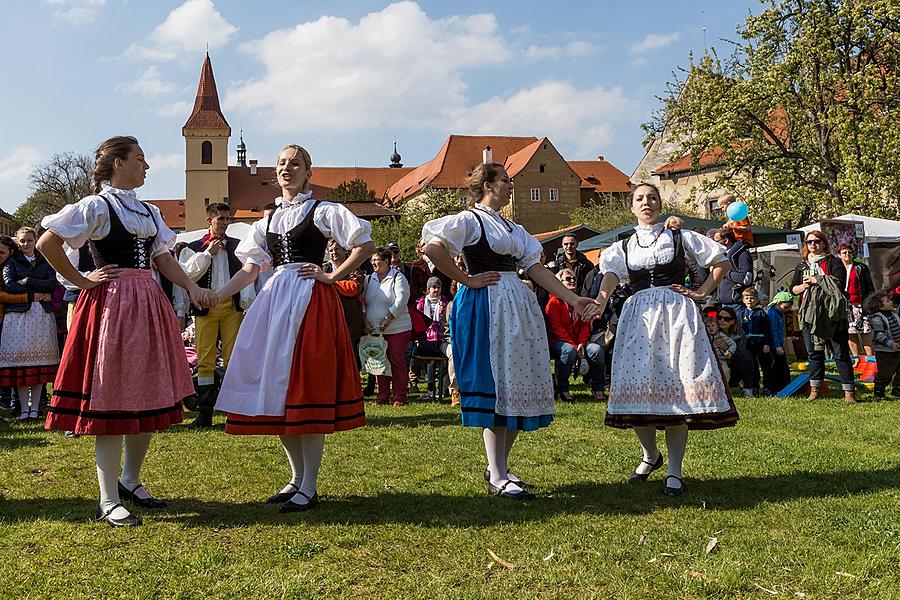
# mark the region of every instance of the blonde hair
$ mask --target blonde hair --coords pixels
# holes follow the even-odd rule
[[[468,198],[467,205],[470,209],[476,203],[481,201],[484,196],[484,184],[493,182],[501,172],[505,171],[504,165],[494,162],[476,165],[472,170],[467,181],[467,194]]]
[[[18,229],[16,233],[16,239],[23,234],[30,233],[35,240],[37,240],[37,234],[34,228],[25,226]]]
[[[568,268],[564,268],[559,270],[556,274],[557,280],[563,281],[564,275],[570,275],[574,278],[576,278],[576,274],[572,269]]]
[[[133,148],[139,145],[138,140],[131,136],[115,136],[101,143],[95,152],[95,162],[92,174],[92,192],[97,195],[101,191],[103,182],[109,182],[112,175],[115,159],[126,160]]]

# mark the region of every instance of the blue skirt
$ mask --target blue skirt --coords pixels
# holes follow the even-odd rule
[[[461,285],[452,303],[450,320],[451,342],[458,389],[460,397],[461,413],[463,426],[488,428],[503,427],[514,430],[529,431],[548,426],[553,419],[553,414],[529,417],[500,415],[495,413],[496,399],[496,387],[491,367],[489,326],[491,317],[490,312],[489,291],[487,287],[474,289]]]

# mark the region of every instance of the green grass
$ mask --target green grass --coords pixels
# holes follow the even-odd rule
[[[276,507],[260,502],[286,482],[288,465],[276,437],[230,437],[220,429],[196,434],[179,426],[154,438],[144,472],[146,487],[171,504],[160,512],[143,511],[145,525],[123,531],[90,521],[97,501],[92,437],[70,440],[32,424],[0,423],[0,598],[308,598],[313,597],[412,598],[898,598],[900,591],[900,402],[869,402],[849,407],[834,397],[814,403],[768,398],[737,401],[743,419],[732,429],[691,433],[685,465],[686,493],[680,498],[663,498],[661,472],[640,486],[624,482],[640,458],[634,433],[602,427],[603,406],[587,400],[587,392],[576,387],[578,402],[560,406],[552,427],[519,437],[511,466],[524,479],[539,485],[537,501],[517,503],[486,496],[480,474],[485,466],[479,430],[459,427],[457,412],[446,405],[414,403],[402,408],[368,406],[369,426],[329,437],[319,485],[321,505],[308,513],[279,515]],[[515,567],[510,569],[492,558],[491,552]],[[719,544],[705,552],[711,537]]]

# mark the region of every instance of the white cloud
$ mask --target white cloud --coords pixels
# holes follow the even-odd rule
[[[329,129],[347,130],[362,127],[385,125],[433,125],[466,105],[465,86],[462,76],[464,70],[503,63],[513,55],[500,33],[496,17],[491,13],[430,19],[416,3],[407,1],[392,4],[379,12],[372,12],[354,23],[342,18],[327,16],[286,29],[273,31],[261,39],[243,44],[240,49],[262,63],[262,75],[235,87],[226,94],[224,104],[227,111],[255,117],[268,123],[271,130],[285,133]]]
[[[156,172],[176,170],[180,171],[184,171],[185,165],[185,155],[182,153],[171,153],[169,154],[155,154],[147,158],[147,161],[150,166],[152,171]]]
[[[27,181],[29,176],[39,161],[41,154],[36,148],[29,146],[20,146],[13,149],[6,157],[0,158],[0,183],[5,184],[13,184]]]
[[[177,117],[187,119],[191,113],[194,103],[191,101],[177,101],[175,102],[162,104],[156,107],[154,111],[157,115],[164,118]]]
[[[574,41],[562,46],[541,46],[533,45],[528,47],[525,52],[525,59],[532,61],[548,59],[554,60],[564,57],[581,57],[591,55],[600,51],[599,48],[583,41]]]
[[[454,132],[487,135],[529,135],[549,137],[557,146],[563,145],[580,155],[592,155],[612,141],[613,124],[628,112],[630,104],[621,87],[606,89],[600,86],[580,91],[568,82],[550,80],[517,92],[506,98],[495,97],[469,108],[457,115],[452,124]]]
[[[211,0],[187,0],[180,6],[171,11],[163,22],[156,27],[145,42],[132,45],[125,53],[128,57],[155,60],[174,60],[188,53],[192,53],[206,49],[216,49],[227,44],[229,37],[236,32],[237,28],[227,21],[218,11]]]
[[[137,93],[146,96],[157,96],[166,94],[175,90],[177,88],[172,84],[161,80],[159,69],[155,66],[150,66],[133,82],[117,86],[117,89]]]
[[[680,40],[681,36],[680,32],[674,32],[665,34],[650,33],[641,41],[631,45],[629,49],[632,54],[642,54],[649,51],[662,48]]]
[[[42,4],[51,8],[51,16],[55,19],[66,22],[70,24],[79,24],[91,22],[95,20],[97,12],[106,4],[106,0],[43,0]]]

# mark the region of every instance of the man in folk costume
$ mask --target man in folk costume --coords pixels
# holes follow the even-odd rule
[[[198,366],[197,374],[198,416],[190,426],[197,428],[211,427],[217,393],[215,383],[215,371],[218,342],[221,338],[221,354],[226,370],[229,362],[243,317],[243,312],[253,300],[253,287],[248,287],[233,296],[222,298],[217,305],[209,308],[200,308],[191,303],[189,314],[194,317]],[[223,287],[243,266],[235,254],[235,249],[241,240],[227,236],[226,231],[231,219],[229,206],[222,203],[214,203],[207,206],[206,213],[209,230],[202,238],[189,244],[182,250],[179,260],[187,275],[202,287],[216,291]]]

